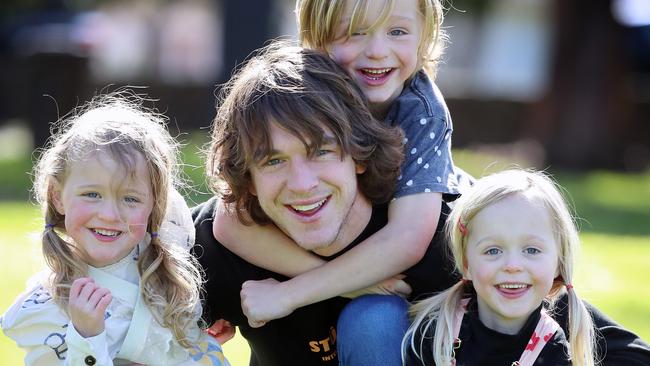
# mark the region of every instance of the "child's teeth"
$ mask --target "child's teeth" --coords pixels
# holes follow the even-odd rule
[[[95,232],[101,235],[106,236],[112,236],[110,237],[118,236],[120,232],[118,231],[107,230],[99,229],[94,229]]]
[[[364,72],[372,74],[381,74],[389,72],[392,69],[388,68],[384,68],[386,69],[364,69]]]
[[[527,287],[527,285],[525,284],[500,284],[499,287],[507,289],[518,289]]]
[[[307,211],[312,210],[316,208],[321,206],[325,201],[325,199],[322,200],[313,204],[307,205],[293,205],[291,206],[294,210],[299,211]]]

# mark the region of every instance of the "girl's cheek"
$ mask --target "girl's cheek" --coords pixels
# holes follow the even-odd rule
[[[149,219],[150,215],[150,212],[143,211],[136,215],[135,214],[133,218],[131,221],[131,230],[136,233],[140,233],[144,234],[144,232],[146,232]]]

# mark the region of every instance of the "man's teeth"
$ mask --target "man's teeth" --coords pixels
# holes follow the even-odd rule
[[[369,74],[377,74],[377,75],[386,73],[392,70],[390,69],[392,68],[386,68],[382,69],[362,69],[363,72]]]
[[[520,289],[528,287],[528,285],[526,284],[499,284],[498,287],[506,289]]]
[[[105,236],[113,237],[117,236],[122,232],[118,231],[109,230],[99,229],[94,229],[93,231],[98,234]]]
[[[317,208],[321,206],[325,203],[325,199],[322,200],[312,204],[306,205],[291,205],[292,208],[297,211],[309,211]]]

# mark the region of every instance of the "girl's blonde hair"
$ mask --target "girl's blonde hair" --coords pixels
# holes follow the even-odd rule
[[[364,21],[372,1],[380,0],[297,0],[295,9],[298,26],[298,36],[302,46],[315,49],[326,50],[335,41],[337,36],[336,32],[342,16],[347,1],[353,1],[352,14],[346,36],[349,37],[360,28]],[[440,0],[418,0],[420,14],[422,18],[422,28],[418,50],[418,69],[425,68],[433,80],[437,70],[437,64],[444,50],[447,37],[441,26],[443,19],[443,8]],[[385,0],[383,9],[378,18],[367,31],[371,31],[385,22],[396,2],[401,0]]]
[[[579,247],[579,237],[572,215],[558,187],[551,178],[540,172],[520,170],[507,170],[483,178],[477,181],[474,186],[457,201],[448,218],[446,232],[456,267],[461,274],[465,275],[467,259],[467,235],[462,234],[460,224],[464,225],[463,231],[472,231],[472,219],[483,209],[505,198],[515,195],[519,195],[543,204],[549,211],[558,248],[559,275],[556,279],[546,299],[551,311],[565,284],[573,284],[574,258]],[[426,335],[434,325],[433,358],[437,365],[449,365],[451,361],[454,338],[452,323],[454,316],[465,293],[465,281],[461,282],[430,298],[413,305],[409,312],[414,320],[404,339],[402,348],[405,353],[408,346],[422,360],[421,352]],[[592,318],[574,289],[568,289],[569,322],[568,329],[570,346],[568,353],[574,365],[595,365],[594,330]],[[419,345],[414,338],[420,338]]]
[[[130,175],[134,174],[137,155],[141,155],[144,159],[151,184],[154,205],[146,227],[149,233],[157,232],[163,223],[170,194],[180,182],[178,172],[178,145],[166,129],[166,119],[161,115],[142,106],[143,99],[131,92],[122,90],[111,94],[96,97],[84,106],[78,108],[55,124],[54,131],[34,168],[34,196],[41,206],[45,221],[45,227],[42,237],[42,248],[45,260],[52,272],[46,285],[50,290],[54,299],[63,309],[67,308],[70,284],[77,278],[87,276],[88,266],[84,261],[85,252],[66,235],[65,216],[58,213],[52,199],[55,184],[65,185],[68,163],[88,158],[100,151],[111,155],[122,167],[125,174]],[[201,281],[201,275],[195,260],[183,244],[169,242],[157,235],[152,235],[151,243],[138,257],[138,269],[141,276],[140,289],[145,302],[160,323],[171,330],[181,345],[189,348],[186,331],[191,322],[198,321],[195,308],[198,304]]]

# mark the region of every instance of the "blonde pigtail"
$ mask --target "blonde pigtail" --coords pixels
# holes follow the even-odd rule
[[[418,302],[412,305],[409,310],[409,314],[413,320],[403,339],[402,346],[402,355],[403,361],[409,348],[424,364],[422,352],[425,341],[433,341],[433,358],[437,365],[449,365],[454,357],[453,353],[455,340],[454,329],[454,320],[456,311],[461,305],[461,301],[465,292],[465,282],[461,281],[448,289],[429,298]],[[435,328],[433,333],[429,332],[435,322]],[[433,340],[425,335],[433,334]],[[416,337],[420,339],[419,345],[415,341]]]
[[[594,366],[597,362],[595,346],[595,330],[592,317],[579,297],[573,288],[568,288],[568,301],[569,315],[568,319],[569,351],[569,355],[574,366]]]
[[[195,311],[195,307],[199,300],[201,284],[201,275],[194,258],[180,246],[164,243],[157,236],[152,238],[151,244],[138,260],[141,273],[141,290],[146,304],[151,308],[158,309],[154,313],[162,325],[170,329],[179,343],[184,347],[189,348],[196,339],[190,339],[186,331],[192,323],[199,320]]]

